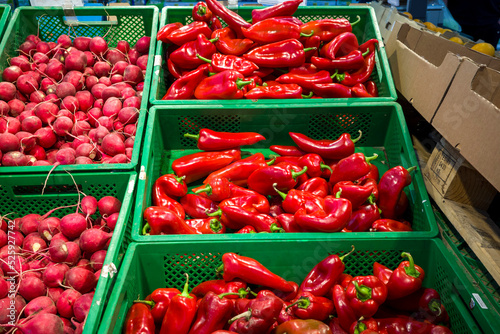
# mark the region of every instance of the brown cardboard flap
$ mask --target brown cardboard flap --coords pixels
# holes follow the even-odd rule
[[[500,101],[498,95],[497,97],[498,90],[500,87],[500,72],[487,67],[480,67],[477,71],[471,83],[471,89],[486,99],[491,102],[498,108],[500,107]]]

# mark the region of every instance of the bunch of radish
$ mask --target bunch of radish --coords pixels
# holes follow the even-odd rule
[[[130,161],[135,138],[150,44],[150,37],[141,37],[132,49],[127,41],[118,41],[116,48],[110,48],[103,37],[77,37],[72,40],[68,35],[60,35],[56,42],[45,42],[35,35],[29,35],[18,49],[19,55],[10,59],[10,66],[3,70],[0,85],[0,166],[29,166],[110,163],[126,163]]]
[[[107,250],[117,222],[121,204],[120,200],[111,196],[102,197],[99,201],[94,196],[84,196],[80,203],[72,206],[77,208],[76,212],[68,214],[60,219],[52,215],[55,210],[68,207],[55,208],[42,216],[38,214],[29,214],[15,219],[0,217],[0,334],[12,331],[16,328],[23,333],[81,333],[91,305],[97,283],[101,273]],[[11,301],[15,302],[15,322],[9,316]],[[13,278],[15,283],[11,284]]]

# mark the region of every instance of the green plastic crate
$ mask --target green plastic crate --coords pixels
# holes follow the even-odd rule
[[[104,312],[105,306],[117,277],[116,272],[119,269],[127,248],[131,241],[130,236],[130,230],[133,213],[134,195],[137,174],[133,172],[108,173],[76,173],[71,176],[67,174],[53,174],[49,177],[43,197],[41,193],[46,175],[0,175],[0,217],[10,213],[9,217],[21,217],[27,214],[34,213],[42,215],[54,208],[76,204],[79,197],[75,186],[75,182],[81,192],[96,197],[98,200],[105,196],[114,196],[122,201],[122,208],[110,243],[108,248],[101,275],[96,288],[90,311],[88,315],[83,333],[88,334],[96,332]],[[75,212],[75,207],[56,210],[52,215],[60,218],[67,214]]]
[[[221,263],[221,256],[227,252],[233,252],[256,259],[275,273],[300,284],[312,267],[330,254],[340,254],[350,250],[352,244],[357,251],[344,259],[346,267],[345,272],[354,275],[372,275],[375,260],[393,269],[402,261],[400,254],[404,251],[409,252],[414,256],[416,264],[420,265],[426,272],[423,286],[437,289],[450,316],[452,332],[458,334],[481,333],[481,329],[488,333],[494,328],[498,329],[500,318],[488,323],[480,323],[478,317],[484,310],[477,308],[469,311],[468,304],[472,293],[481,293],[466,277],[457,263],[439,239],[417,240],[403,238],[387,240],[335,240],[331,239],[311,240],[278,241],[270,243],[264,241],[233,244],[221,242],[181,243],[158,243],[132,244],[127,252],[98,333],[120,333],[128,309],[137,297],[144,298],[156,288],[172,287],[181,288],[185,280],[184,273],[189,273],[191,288],[203,281],[216,278],[215,270]]]
[[[36,35],[39,29],[39,37],[45,41],[56,41],[61,34],[69,34],[73,38],[77,36],[93,37],[98,36],[104,36],[110,47],[115,47],[120,40],[127,40],[132,47],[141,36],[151,36],[151,40],[148,58],[147,72],[144,83],[144,92],[141,105],[141,110],[137,125],[137,130],[131,162],[124,164],[67,165],[56,167],[55,172],[67,170],[71,171],[128,170],[134,169],[139,162],[144,126],[146,122],[148,102],[154,57],[154,50],[158,25],[158,8],[153,6],[136,6],[132,7],[74,7],[74,14],[79,17],[92,16],[103,16],[103,21],[94,22],[86,21],[79,24],[70,25],[72,17],[60,7],[19,7],[15,11],[6,30],[5,37],[0,45],[0,71],[9,66],[8,59],[18,55],[17,48],[30,33]],[[50,171],[53,166],[24,166],[20,167],[0,167],[0,174],[46,172]]]
[[[377,85],[379,92],[379,97],[373,98],[334,98],[320,99],[324,103],[341,103],[385,101],[393,101],[397,99],[397,95],[387,57],[374,12],[373,8],[362,6],[327,6],[323,7],[299,7],[294,15],[304,22],[327,18],[346,18],[353,22],[359,14],[361,21],[353,27],[353,32],[358,38],[361,43],[372,38],[378,38],[380,47],[376,53],[376,65],[371,78]],[[273,99],[249,100],[245,99],[233,100],[161,100],[167,90],[166,83],[168,72],[166,65],[164,44],[161,41],[157,42],[152,90],[150,96],[150,103],[154,105],[166,105],[195,104],[210,105],[239,106],[282,103],[309,104],[310,99]],[[192,23],[191,8],[181,7],[164,7],[162,11],[160,27],[173,22],[180,22],[184,24]],[[250,19],[252,10],[260,7],[239,6],[238,12],[245,20]]]
[[[248,239],[257,240],[317,238],[323,238],[325,233],[282,233],[195,235],[165,235],[145,236],[140,234],[143,226],[143,212],[151,203],[151,190],[155,181],[159,176],[172,171],[170,167],[173,160],[179,157],[196,151],[196,141],[182,136],[185,132],[196,133],[204,127],[219,131],[237,132],[252,131],[262,133],[268,139],[250,147],[244,147],[243,151],[262,152],[266,157],[273,152],[268,149],[270,145],[294,145],[287,132],[300,132],[316,139],[336,139],[342,132],[349,132],[354,137],[358,135],[358,130],[362,130],[363,136],[357,144],[357,151],[370,155],[376,153],[380,156],[375,162],[379,169],[381,175],[391,166],[402,165],[406,167],[417,166],[417,162],[404,118],[399,105],[395,103],[379,104],[359,104],[349,107],[345,104],[325,108],[320,104],[311,103],[308,107],[297,105],[257,105],[247,109],[220,108],[220,106],[192,107],[180,106],[174,110],[161,107],[151,107],[147,131],[150,135],[145,142],[137,193],[137,199],[132,236],[133,240],[139,242],[188,240],[192,241],[215,240],[238,241]],[[342,239],[349,235],[364,239],[383,238],[399,238],[403,236],[410,236],[416,238],[432,238],[439,233],[423,181],[421,171],[413,172],[413,181],[406,191],[411,204],[408,219],[413,222],[414,232],[370,232],[332,233],[327,235],[333,238]],[[189,186],[199,186],[203,180],[199,180]]]
[[[2,38],[7,27],[11,13],[11,6],[9,5],[0,5],[0,39]]]
[[[442,237],[445,243],[452,251],[459,260],[465,271],[474,285],[482,290],[479,301],[476,296],[470,298],[471,301],[470,306],[476,308],[481,308],[480,302],[486,299],[492,306],[490,311],[482,313],[483,321],[492,322],[496,319],[500,319],[500,287],[488,271],[470,248],[463,238],[443,214],[440,213],[437,209],[433,208],[438,224],[440,228]]]

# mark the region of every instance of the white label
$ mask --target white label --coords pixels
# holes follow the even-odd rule
[[[144,166],[141,166],[139,176],[139,180],[144,180],[146,179],[146,175],[145,168]]]
[[[160,66],[162,62],[162,58],[161,55],[155,55],[154,60],[154,66]]]
[[[479,306],[483,309],[488,309],[488,308],[479,295],[480,294],[474,293],[472,293],[472,295],[476,301]]]
[[[30,4],[33,6],[59,6],[68,5],[79,6],[83,6],[83,1],[81,0],[30,0]]]
[[[108,276],[112,278],[117,271],[117,269],[113,262],[109,264],[103,266],[101,270],[101,277],[107,278]]]
[[[128,190],[126,191],[130,194],[133,193],[134,189],[134,184],[135,184],[134,180],[130,180],[128,186]]]

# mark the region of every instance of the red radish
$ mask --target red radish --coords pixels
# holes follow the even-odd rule
[[[25,109],[25,105],[21,100],[17,99],[13,99],[9,101],[8,100],[8,104],[10,109],[10,114],[13,116],[17,116],[21,114],[24,110]]]
[[[3,118],[0,118],[0,133],[8,132],[12,134],[14,134],[20,131],[21,129],[21,124],[19,120],[15,118],[11,117],[7,117]]]
[[[32,318],[28,318],[20,323],[14,326],[15,328],[19,329],[21,333],[54,334],[64,334],[64,325],[60,317],[54,314],[48,313],[41,313],[34,315]]]
[[[81,51],[88,51],[91,39],[90,37],[76,37],[73,41],[73,46],[77,49]]]
[[[113,65],[120,61],[125,61],[125,55],[121,51],[114,49],[110,49],[106,54],[106,60],[112,64]]]
[[[26,165],[27,166],[32,166],[36,163],[37,159],[33,156],[29,155],[26,155],[26,158],[28,161]]]
[[[56,217],[50,217],[40,221],[40,222],[37,229],[38,232],[43,239],[47,241],[51,241],[53,236],[58,233],[60,233],[59,224],[60,226],[60,219]]]
[[[45,128],[38,129],[35,133],[35,134],[38,138],[39,145],[44,148],[46,149],[50,148],[56,143],[57,139],[56,135],[52,129],[48,127],[43,127]]]
[[[37,260],[32,260],[29,262],[29,266],[30,270],[42,269],[46,268],[49,263],[49,260],[45,257],[42,258]],[[42,272],[36,272],[41,275],[38,277],[42,278]]]
[[[110,78],[106,76],[104,76],[99,78],[99,83],[101,83],[108,87],[111,86],[112,83]]]
[[[56,263],[54,264],[49,264],[43,273],[43,282],[47,287],[52,288],[57,288],[64,283],[65,275],[68,270],[69,271],[68,265],[61,263]]]
[[[121,123],[125,124],[129,124],[137,122],[139,114],[139,110],[135,108],[131,107],[125,107],[120,110],[118,114],[118,118]]]
[[[14,231],[11,231],[9,234],[9,239],[17,246],[21,247],[22,244],[24,240],[24,237],[22,233],[18,230]]]
[[[80,246],[83,251],[89,253],[94,253],[98,251],[103,249],[108,241],[112,238],[112,233],[108,233],[96,228],[86,229],[81,235],[80,238]]]
[[[87,56],[84,52],[77,50],[72,50],[65,59],[65,64],[66,70],[70,71],[74,70],[75,71],[83,72],[87,64]]]
[[[136,125],[134,124],[128,124],[124,127],[123,131],[124,135],[129,136],[135,136],[136,134]]]
[[[59,81],[64,77],[65,71],[64,65],[59,61],[55,59],[51,59],[47,65],[45,72],[46,75],[51,78],[58,82]]]
[[[9,101],[15,98],[16,90],[16,86],[10,82],[9,82],[3,81],[5,82],[0,82],[0,99],[4,101]]]
[[[97,281],[95,278],[94,273],[86,269],[77,267],[73,267],[67,272],[65,276],[66,280],[66,284],[68,285],[80,293],[86,293],[90,291],[95,288]]]
[[[28,95],[35,91],[39,88],[39,84],[36,79],[32,76],[25,74],[23,74],[17,79],[16,84],[17,89],[22,93]]]
[[[42,217],[41,215],[35,214],[30,214],[23,216],[20,220],[19,226],[22,233],[26,235],[37,231],[38,226],[39,222]]]
[[[134,137],[130,137],[126,139],[124,143],[126,148],[133,148],[135,139]]]
[[[58,163],[62,165],[66,165],[73,164],[75,163],[76,155],[76,151],[71,148],[65,148],[58,151],[57,152],[55,157]]]
[[[108,45],[106,41],[102,37],[98,36],[94,37],[93,37],[90,43],[89,48],[91,52],[101,57],[105,56],[104,55],[108,50]]]
[[[91,76],[95,76],[95,73],[92,67],[86,67],[83,72],[83,76],[86,77]]]
[[[113,76],[112,74],[111,80],[110,78],[112,84],[116,84],[116,83],[124,81],[123,80],[123,76],[119,74],[114,74]]]
[[[105,196],[98,201],[98,205],[99,211],[102,216],[110,216],[111,214],[119,212],[121,208],[121,201],[116,198],[112,196]]]
[[[118,62],[114,64],[112,71],[113,74],[119,74],[123,76],[124,71],[127,66],[130,65],[128,62],[124,61],[118,61]]]
[[[144,80],[142,71],[138,66],[134,65],[130,65],[125,68],[125,70],[123,76],[125,82],[131,83],[135,85],[139,83]]]
[[[38,160],[33,163],[33,166],[47,166],[52,165],[46,160]]]
[[[80,145],[84,143],[90,143],[90,139],[86,136],[82,135],[81,136],[77,136],[73,141],[72,144],[72,148],[76,150],[76,148]]]
[[[68,133],[70,132],[73,127],[74,123],[73,122],[70,118],[65,116],[62,116],[57,118],[53,124],[53,129],[55,133],[59,136],[64,136]]]
[[[43,102],[36,107],[34,111],[36,116],[39,117],[43,124],[48,124],[52,123],[55,119],[55,115],[56,115],[59,109],[54,103],[48,102]]]
[[[127,87],[121,91],[121,96],[123,99],[127,99],[132,97],[136,97],[136,92],[133,88]]]
[[[130,46],[128,42],[126,41],[119,41],[117,44],[116,49],[120,51],[125,54],[127,54],[130,50]]]
[[[80,322],[84,322],[89,312],[92,302],[94,296],[93,292],[82,295],[80,298],[79,297],[76,301],[73,306],[73,309],[76,320]]]
[[[24,298],[29,301],[37,297],[44,296],[47,292],[47,288],[44,284],[43,281],[38,278],[34,277],[23,277],[20,281],[18,293]]]
[[[49,45],[48,44],[48,43],[42,41],[37,43],[36,48],[37,52],[43,53],[46,54],[51,50]]]
[[[46,96],[43,92],[39,90],[40,91],[36,91],[30,94],[30,101],[33,102],[37,104],[44,101]]]
[[[58,263],[65,262],[68,256],[69,251],[67,245],[66,246],[67,243],[61,240],[55,239],[50,242],[49,252],[51,261]]]
[[[118,154],[124,154],[125,152],[125,147],[124,143],[122,139],[118,134],[114,133],[110,133],[103,138],[102,144],[102,148],[103,152],[111,156],[114,156]]]
[[[34,133],[39,129],[42,127],[42,123],[40,119],[36,116],[29,116],[23,120],[21,124],[21,128],[22,130],[30,133]]]
[[[52,299],[52,301],[56,304],[61,295],[65,290],[63,288],[59,287],[49,287],[48,289],[47,296]],[[69,271],[69,266],[68,269]],[[63,276],[64,278],[64,273]]]
[[[50,297],[45,296],[41,296],[36,298],[35,298],[29,302],[24,310],[24,314],[28,317],[33,314],[38,313],[46,313],[55,314],[57,313],[57,309],[54,302]]]
[[[30,71],[31,69],[31,65],[28,58],[26,56],[22,55],[19,56],[15,57],[14,57],[10,59],[10,65],[13,66],[18,66],[24,72]]]
[[[88,122],[94,127],[96,127],[97,118],[98,120],[102,115],[102,110],[99,108],[93,108],[89,110],[87,114],[89,119]]]
[[[76,149],[76,156],[78,157],[85,156],[83,157],[88,157],[91,159],[95,159],[96,155],[96,149],[93,144],[87,143],[85,143],[81,145]]]
[[[72,129],[71,133],[73,136],[86,135],[88,134],[92,127],[91,126],[87,121],[76,121]]]
[[[49,58],[46,54],[38,52],[34,54],[33,58],[33,62],[37,64],[42,64],[42,63],[46,64],[48,63],[50,59]]]
[[[115,87],[111,86],[110,87],[106,87],[102,92],[102,98],[105,102],[106,101],[110,98],[113,97],[117,98],[121,96],[119,89]]]
[[[28,71],[23,74],[23,75],[27,75],[33,77],[34,80],[39,84],[41,80],[41,74],[37,71]]]
[[[4,230],[0,230],[0,247],[2,247],[6,245],[7,245],[7,235],[5,231]],[[0,296],[0,298],[4,298],[2,297]]]
[[[60,101],[56,94],[55,93],[53,94],[48,94],[45,99],[46,102],[50,102],[56,104],[54,105],[58,106],[60,105]]]
[[[32,149],[27,152],[28,154],[34,156],[37,160],[45,160],[46,158],[46,154],[45,149],[38,145],[35,145]]]
[[[76,93],[76,89],[74,85],[72,83],[68,82],[62,82],[57,86],[55,94],[60,98],[62,99],[66,97],[67,96],[74,96]]]
[[[7,102],[0,100],[0,117],[3,116],[7,116],[9,114],[10,108]]]
[[[57,42],[61,47],[66,49],[72,46],[72,43],[70,37],[67,35],[63,35],[65,34],[58,36]]]
[[[104,100],[103,102],[102,98],[98,98],[94,103],[94,106],[93,107],[102,109],[104,105]]]
[[[56,157],[56,155],[58,151],[56,148],[55,150],[51,150],[47,152],[47,158],[46,160],[52,165],[56,163],[57,162]]]
[[[88,270],[93,271],[93,269],[89,259],[81,258],[76,265],[78,267],[80,267]]]
[[[102,61],[99,61],[94,64],[93,69],[96,74],[97,78],[98,77],[108,76],[111,70],[111,66],[106,62]]]
[[[87,157],[77,157],[75,160],[75,164],[92,164],[94,163],[93,160]]]
[[[122,103],[119,99],[115,97],[111,97],[104,103],[103,110],[103,115],[109,117],[113,117],[117,115],[120,111],[122,108]]]
[[[94,97],[92,95],[89,91],[78,91],[75,96],[78,102],[79,106],[82,111],[86,112],[91,109],[95,101]]]
[[[91,89],[91,92],[93,96],[97,99],[101,99],[102,97],[102,92],[107,86],[101,83],[96,83],[98,84],[93,85]]]
[[[29,265],[27,264],[25,259],[21,256],[16,256],[13,262],[11,259],[8,259],[8,255],[4,255],[6,256],[1,257],[1,268],[4,273],[5,276],[19,276],[19,274],[27,270],[29,270]],[[10,245],[3,247],[12,247],[11,243]],[[9,261],[9,263],[6,262]]]
[[[82,111],[76,111],[74,115],[75,121],[87,121],[88,119],[88,117],[86,113]]]
[[[10,285],[3,277],[0,277],[0,299],[2,299],[6,297],[8,293]],[[4,230],[3,232],[2,230],[0,233],[1,236],[1,233],[5,234]]]
[[[142,55],[134,48],[133,48],[128,52],[128,56],[129,62],[130,64],[135,65],[137,61],[137,59]]]
[[[113,124],[113,129],[118,133],[119,133],[123,132],[124,124],[119,121],[115,121]]]
[[[19,46],[19,51],[23,54],[27,56],[32,55],[36,50],[36,43],[33,42],[29,40],[27,40]]]
[[[33,272],[29,271],[22,274],[23,279],[26,278],[30,277],[34,277],[40,279],[42,278],[42,274],[39,272]]]
[[[74,113],[78,110],[80,109],[79,103],[77,98],[74,96],[66,96],[63,100],[61,104],[61,109],[66,109]]]
[[[142,70],[146,70],[147,69],[148,57],[147,55],[143,55],[137,59],[136,65]]]
[[[11,319],[9,315],[12,314],[12,298],[7,297],[0,300],[0,324],[8,324]],[[16,295],[14,299],[14,310],[13,314],[16,319],[26,305],[26,302],[22,296]]]
[[[86,78],[85,86],[89,89],[92,89],[94,85],[96,85],[99,81],[99,80],[96,76],[92,75]]]
[[[61,233],[63,232],[54,233],[51,241],[60,240],[68,243],[69,239]],[[59,222],[58,228],[60,231],[60,219]]]
[[[28,35],[25,40],[27,40],[31,41],[36,44],[37,44],[42,41],[41,40],[37,35],[35,35],[31,34],[33,35]]]
[[[92,267],[95,271],[101,270],[106,256],[107,251],[105,250],[100,250],[92,254],[92,255],[90,259]]]
[[[1,162],[3,166],[27,166],[29,162],[28,157],[23,154],[23,153],[15,151],[10,151],[12,152],[5,153],[2,158],[2,162]]]
[[[93,54],[89,51],[85,51],[84,53],[86,54],[87,58],[87,68],[92,67],[95,63],[95,58]]]
[[[16,137],[19,139],[21,148],[21,152],[23,152],[31,150],[37,143],[37,137],[33,134],[23,131],[19,131],[21,132],[16,133]]]
[[[22,73],[22,71],[20,67],[16,66],[10,66],[5,69],[4,70],[2,74],[2,79],[5,81],[11,82],[11,83],[16,81]]]
[[[19,150],[20,146],[20,142],[17,136],[8,132],[5,133],[1,134],[0,135],[0,151],[4,152],[5,153],[7,152]]]
[[[39,233],[34,233],[27,235],[24,241],[22,246],[23,250],[27,250],[36,253],[40,250],[43,250],[47,248],[47,244],[46,243],[38,234]]]
[[[83,73],[73,70],[74,71],[70,71],[63,77],[63,82],[67,82],[70,83],[75,87],[76,91],[77,91],[81,90],[85,82],[85,78],[83,77]],[[74,95],[76,94],[71,94]]]
[[[81,258],[81,252],[80,248],[78,244],[74,242],[68,242],[67,241],[66,246],[68,250],[68,255],[64,263],[68,263],[71,267],[72,266],[76,265]]]
[[[82,214],[78,213],[72,213],[74,214],[69,214],[63,217],[60,222],[60,227],[61,231],[65,236],[71,240],[76,239],[87,227],[87,223],[85,218]]]

